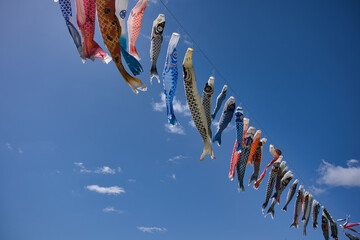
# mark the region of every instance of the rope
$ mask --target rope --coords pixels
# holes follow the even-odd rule
[[[216,66],[202,49],[192,36],[185,28],[174,14],[166,5],[163,1],[164,0],[159,0],[160,2],[164,7],[170,14],[174,19],[180,27],[195,45],[200,52],[203,56],[206,59],[213,69],[213,73],[216,73],[215,72],[219,75],[221,80],[225,83],[232,92],[235,97],[240,100],[240,105],[242,105],[244,109],[248,112],[252,119],[255,121],[262,131],[267,137],[270,142],[273,142],[270,137],[268,133],[258,120],[257,120],[255,116],[245,104],[237,93],[232,87],[227,80],[224,75],[220,72]],[[299,176],[301,175],[296,174],[297,178],[301,181],[306,185],[307,185],[305,181]],[[290,169],[291,167],[287,160],[286,162]],[[316,196],[316,193],[311,195]],[[295,176],[295,173],[292,171],[294,174]]]

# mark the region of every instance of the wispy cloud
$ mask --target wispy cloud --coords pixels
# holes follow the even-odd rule
[[[138,225],[137,229],[143,232],[149,233],[158,232],[164,232],[168,230],[166,228],[156,227],[139,227]]]
[[[175,114],[179,114],[185,116],[191,116],[190,111],[187,104],[183,104],[178,100],[177,100],[175,96],[173,102],[173,107]],[[154,111],[161,112],[166,112],[166,108],[165,95],[163,94],[160,95],[161,101],[159,102],[152,102],[152,107]],[[185,135],[185,130],[183,129],[185,128],[180,125],[173,126],[169,124],[165,124],[165,130],[170,133],[182,135]]]
[[[136,179],[128,179],[128,182],[135,183],[136,181]]]
[[[172,179],[175,180],[176,180],[176,174],[174,172],[171,176]]]
[[[177,100],[176,97],[174,97],[173,102],[173,108],[175,113],[184,115],[185,116],[191,116],[191,114],[187,104],[182,104],[181,101]],[[163,112],[167,111],[166,110],[166,105],[165,96],[166,95],[162,94],[160,96],[160,102],[152,102],[152,106],[154,111]]]
[[[212,126],[217,127],[219,123],[220,122],[216,120],[212,120],[212,123],[211,121]]]
[[[93,171],[98,174],[115,174],[116,172],[116,170],[111,168],[107,166],[103,166],[105,167],[98,168],[97,170]]]
[[[171,158],[168,159],[169,163],[170,162],[176,163],[179,159],[180,160],[187,158],[187,157],[182,155],[179,155],[175,156]]]
[[[147,34],[140,33],[140,35],[146,39],[151,40],[151,36],[149,35],[145,35]]]
[[[150,3],[154,4],[158,4],[158,0],[149,0]]]
[[[193,46],[193,42],[188,40],[184,39],[184,44],[185,44],[189,46]]]
[[[112,206],[108,206],[110,207],[107,207],[101,210],[104,212],[108,213],[109,212],[113,212],[121,214],[125,212],[120,210],[114,209],[116,208]]]
[[[189,125],[194,128],[196,128],[195,124],[192,118],[189,122]]]
[[[320,184],[323,184],[331,186],[341,186],[360,187],[360,169],[359,160],[352,159],[347,161],[347,167],[340,166],[336,166],[323,160],[318,170],[320,174],[320,178],[316,181]]]
[[[185,131],[183,127],[180,125],[173,126],[169,124],[165,124],[165,130],[170,133],[174,134],[185,135]]]
[[[326,189],[325,188],[317,187],[313,185],[311,186],[310,186],[308,190],[310,191],[308,192],[314,193],[312,194],[319,195],[325,193],[326,193]]]
[[[83,173],[88,173],[105,174],[116,174],[116,169],[111,168],[107,166],[100,167],[95,170],[90,170],[85,167],[84,163],[80,162],[74,162],[74,165],[78,166],[80,168],[80,172]],[[118,172],[120,172],[122,171],[120,167],[117,168]]]
[[[80,172],[83,173],[89,173],[93,171],[87,169],[86,168],[82,162],[74,162],[74,165],[78,166],[80,168]]]
[[[168,42],[170,40],[171,36],[172,35],[166,34],[163,35],[165,41]]]
[[[20,148],[18,148],[18,152],[19,154],[23,154],[23,150]]]
[[[6,149],[13,150],[13,148],[11,144],[10,143],[6,143],[5,146],[8,148]]]
[[[122,188],[117,186],[105,187],[101,187],[98,185],[89,185],[85,187],[85,188],[91,191],[93,191],[102,194],[114,195],[118,195],[122,193],[125,193],[125,190]]]

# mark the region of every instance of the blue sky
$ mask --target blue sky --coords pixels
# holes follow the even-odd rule
[[[149,39],[152,23],[159,13],[166,13],[166,22],[163,47],[158,62],[159,73],[163,68],[167,44],[173,31],[182,34],[178,47],[179,70],[187,47],[195,47],[193,59],[198,86],[200,91],[214,70],[180,27],[157,0],[151,0],[145,12],[141,34],[136,44],[145,71],[140,77],[148,86],[148,92],[134,95],[112,62],[106,65],[99,61],[82,63],[67,30],[58,5],[51,1],[27,0],[0,2],[1,49],[0,112],[0,238],[9,240],[22,239],[89,239],[210,239],[238,238],[251,239],[302,239],[302,230],[289,229],[293,216],[293,201],[286,214],[276,207],[274,220],[261,214],[261,205],[264,201],[267,176],[258,191],[247,186],[245,193],[237,193],[237,183],[228,180],[230,158],[235,138],[234,123],[224,132],[221,147],[213,145],[216,160],[198,161],[203,147],[199,133],[188,123],[192,120],[187,110],[182,78],[180,73],[176,94],[176,114],[181,126],[176,131],[166,126],[167,118],[161,101],[162,84],[149,83]],[[253,115],[245,108],[245,116],[250,117],[250,125],[265,131],[263,135],[269,139],[265,147],[261,170],[271,159],[268,149],[270,143],[281,149],[290,169],[300,181],[336,219],[351,213],[351,221],[360,221],[359,192],[360,153],[359,148],[360,90],[360,3],[356,1],[212,1],[168,0],[167,5],[225,77],[238,96],[237,104],[244,103]],[[224,83],[215,72],[215,92],[213,104]],[[322,239],[321,230],[314,231],[308,224],[308,239]],[[95,39],[103,47],[103,43],[97,27]],[[248,167],[245,176],[245,183],[252,174],[252,167]],[[137,1],[129,0],[129,10]],[[286,190],[281,200],[281,205],[285,202]],[[345,239],[340,230],[338,239]]]

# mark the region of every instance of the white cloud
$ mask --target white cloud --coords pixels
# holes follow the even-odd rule
[[[107,207],[101,210],[104,212],[113,212],[121,214],[123,213],[123,211],[115,209],[113,206],[108,206],[110,207]]]
[[[163,35],[165,42],[168,42],[170,40],[171,36],[172,35],[167,34],[163,34]]]
[[[326,193],[326,189],[324,188],[317,187],[313,185],[309,187],[309,192],[313,193],[315,195],[319,195],[325,193]]]
[[[122,188],[117,186],[105,187],[101,187],[97,185],[88,185],[87,187],[86,185],[86,189],[91,190],[89,191],[94,191],[101,194],[115,195],[119,195],[121,193],[125,193],[125,190]]]
[[[360,187],[360,166],[354,167],[352,166],[357,163],[359,161],[352,159],[348,161],[347,162],[347,167],[337,166],[334,165],[323,160],[318,170],[320,174],[320,177],[317,182],[320,184],[323,184],[333,186],[345,186]]]
[[[151,40],[151,36],[149,35],[145,35],[147,34],[140,33],[140,35],[146,39]]]
[[[156,227],[137,227],[140,231],[148,233],[159,232],[164,232],[168,230],[166,228]]]
[[[185,44],[189,46],[193,46],[193,42],[185,39],[184,41],[184,45]]]
[[[196,128],[195,124],[192,118],[189,122],[189,125],[194,128]]]
[[[90,170],[85,167],[84,163],[80,162],[74,162],[74,165],[78,166],[80,168],[80,172],[83,173],[88,173],[105,174],[116,174],[116,169],[113,169],[107,166],[100,167],[95,170]],[[118,172],[120,172],[122,171],[120,167],[117,168]]]
[[[191,116],[191,114],[187,104],[183,104],[178,100],[174,96],[173,103],[173,108],[175,113],[177,114],[181,114],[185,116]],[[160,97],[161,97],[161,101],[159,102],[153,102],[152,105],[154,111],[163,112],[167,111],[166,110],[165,94],[161,94]]]
[[[358,160],[352,159],[347,161],[347,166],[350,167],[351,167],[358,164],[360,162]]]
[[[176,174],[173,173],[171,176],[172,179],[175,180],[176,180]]]
[[[173,126],[169,124],[165,124],[165,128],[167,132],[174,134],[185,135],[185,133],[184,129],[181,125],[177,125]]]
[[[9,150],[13,150],[13,148],[11,144],[10,143],[6,143],[5,145]]]
[[[83,173],[89,173],[93,171],[86,169],[86,168],[82,162],[74,162],[74,165],[78,166],[79,168],[80,166],[80,172]]]
[[[158,4],[158,0],[150,0],[149,2],[153,4]]]
[[[135,183],[136,181],[136,179],[128,179],[128,182]]]
[[[214,121],[213,119],[212,124],[214,127],[218,127],[219,121],[215,120]]]
[[[95,170],[95,173],[100,174],[115,174],[116,172],[116,170],[114,169],[109,168],[111,167],[105,166],[101,168],[97,168],[99,169]]]
[[[179,155],[175,156],[171,158],[168,159],[169,162],[177,162],[177,160],[179,160],[187,158],[188,157],[186,157],[182,155]]]

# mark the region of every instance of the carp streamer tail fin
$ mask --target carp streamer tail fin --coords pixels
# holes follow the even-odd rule
[[[124,68],[121,62],[117,63],[117,65],[120,72],[124,79],[131,88],[132,90],[135,94],[138,94],[138,90],[143,91],[147,91],[147,86],[141,82],[141,80],[137,78],[131,76]]]
[[[273,220],[274,218],[274,206],[276,205],[272,204],[268,210],[265,216],[266,218],[266,215],[270,214]]]
[[[68,20],[66,20],[66,24],[69,32],[76,46],[80,56],[83,62],[87,61],[86,60],[86,57],[83,50],[81,37],[78,31],[74,25]]]
[[[169,112],[167,118],[168,116],[168,122],[173,126],[177,125],[179,124],[173,112]]]
[[[291,229],[291,227],[298,228],[299,228],[299,224],[298,223],[297,224],[295,220],[290,226]]]
[[[156,63],[154,63],[151,65],[150,76],[150,82],[152,85],[152,80],[155,76],[156,79],[157,77],[158,83],[160,83],[160,79],[157,71]]]
[[[83,48],[85,55],[86,56],[91,59],[96,58],[107,64],[113,59],[104,51],[102,49],[97,43],[97,42],[92,39],[87,40],[89,41],[84,42]]]
[[[238,189],[239,193],[240,191],[245,192],[245,188],[242,181],[241,180],[238,184]]]
[[[265,201],[262,206],[262,212],[264,215],[264,211],[268,203],[268,201]]]
[[[219,147],[221,144],[221,132],[218,131],[214,137],[213,137],[212,141],[214,144],[216,141]]]
[[[287,212],[287,205],[286,205],[281,209],[286,212]]]
[[[141,59],[138,54],[137,50],[135,46],[135,44],[131,44],[129,47],[129,52],[136,60],[140,61]]]
[[[206,156],[207,154],[211,156],[211,159],[215,159],[214,153],[213,153],[211,145],[209,141],[205,141],[204,144],[203,152],[201,156],[200,157],[200,161],[201,161],[205,158],[205,154]]]
[[[252,175],[249,181],[248,186],[250,186],[253,181],[257,181],[257,175],[256,174],[252,174]]]
[[[133,56],[128,53],[125,48],[121,47],[121,51],[122,55],[125,60],[126,63],[130,70],[135,76],[141,74],[139,73],[143,72],[143,69],[141,65],[137,59]]]

